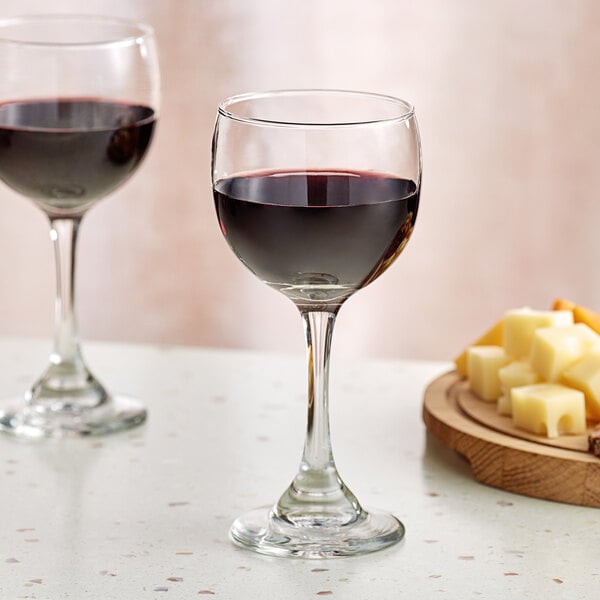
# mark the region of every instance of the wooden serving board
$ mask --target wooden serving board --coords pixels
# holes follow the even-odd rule
[[[423,418],[428,430],[450,448],[465,456],[469,462],[476,480],[486,484],[520,494],[567,503],[600,508],[600,459],[587,451],[587,436],[561,436],[554,440],[527,433],[514,427],[510,419],[497,414],[495,405],[481,401],[470,392],[468,385],[454,370],[434,380],[426,389],[423,404]]]

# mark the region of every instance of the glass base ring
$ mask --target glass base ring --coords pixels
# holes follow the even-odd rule
[[[318,559],[360,555],[380,550],[398,543],[404,536],[405,530],[403,524],[392,515],[378,510],[365,509],[360,518],[349,524],[332,528],[326,527],[296,526],[276,517],[271,508],[267,507],[249,511],[236,519],[230,530],[230,538],[237,545],[259,553],[273,556]]]
[[[24,404],[22,400],[0,406],[0,433],[10,434],[22,438],[34,439],[43,438],[80,437],[99,436],[113,433],[135,427],[145,422],[147,415],[146,409],[141,401],[127,396],[117,395],[111,396],[108,401],[97,407],[77,410],[51,410],[37,411]]]

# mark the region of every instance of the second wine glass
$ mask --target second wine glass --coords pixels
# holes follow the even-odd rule
[[[0,80],[0,180],[32,201],[49,219],[56,260],[57,287],[54,347],[47,370],[26,394],[23,401],[1,408],[0,430],[26,437],[104,434],[134,426],[144,421],[147,411],[139,400],[111,394],[89,370],[82,356],[78,337],[74,304],[74,276],[76,241],[82,218],[93,205],[121,185],[138,167],[150,144],[158,115],[159,95],[159,70],[154,32],[148,26],[118,19],[89,16],[54,16],[17,17],[0,22],[0,62],[2,69]]]
[[[253,510],[237,518],[230,531],[236,543],[264,554],[316,558],[361,554],[390,546],[403,538],[404,526],[393,516],[381,510],[365,510],[339,476],[332,454],[328,409],[328,381],[330,346],[335,318],[344,301],[382,274],[403,250],[413,230],[419,202],[421,175],[420,143],[415,115],[410,104],[395,98],[368,93],[320,90],[294,90],[236,96],[220,104],[213,140],[213,193],[221,231],[235,254],[260,279],[292,300],[299,310],[305,327],[308,359],[308,425],[300,467],[292,483],[273,507]]]

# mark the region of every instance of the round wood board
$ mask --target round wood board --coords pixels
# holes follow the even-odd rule
[[[450,448],[465,456],[469,462],[476,481],[520,494],[567,503],[600,508],[600,459],[587,451],[587,436],[564,436],[551,440],[515,429],[509,418],[498,415],[493,404],[483,402],[473,396],[464,380],[454,371],[435,379],[426,389],[423,404],[423,418],[428,430]]]

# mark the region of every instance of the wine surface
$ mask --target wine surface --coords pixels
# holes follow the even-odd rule
[[[155,114],[151,108],[101,99],[82,98],[66,98],[6,102],[0,105],[0,179],[20,193],[32,199],[51,216],[74,216],[82,213],[96,200],[113,191],[134,171],[148,148],[155,125]]]
[[[378,173],[333,171],[287,172],[268,171],[219,180],[214,185],[214,199],[221,229],[229,245],[244,264],[263,281],[289,296],[298,304],[339,305],[355,291],[371,282],[385,270],[401,252],[412,232],[418,209],[419,191],[415,182]]]

